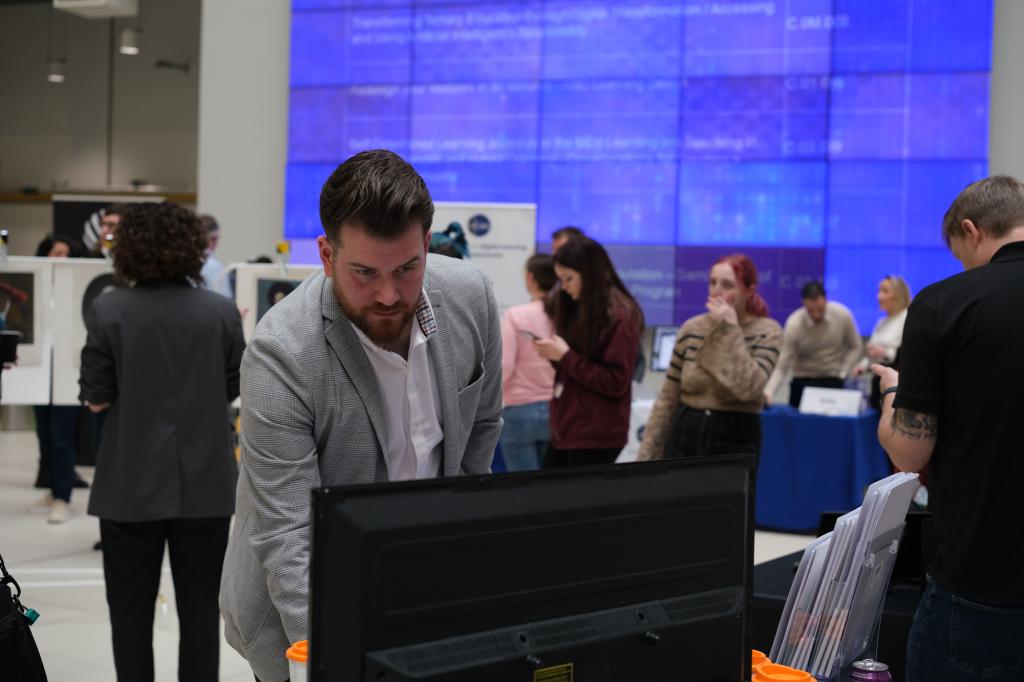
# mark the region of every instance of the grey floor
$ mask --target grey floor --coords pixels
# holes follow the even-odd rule
[[[23,589],[23,602],[42,614],[33,628],[51,682],[109,682],[115,679],[110,642],[109,612],[105,601],[100,553],[91,549],[98,536],[97,520],[85,514],[89,491],[75,491],[72,502],[73,518],[63,526],[48,525],[45,512],[30,513],[28,509],[44,492],[32,488],[38,460],[37,442],[32,431],[1,431],[0,436],[0,552]],[[176,670],[178,629],[171,578],[166,562],[153,634],[157,682],[177,680]],[[757,532],[755,538],[755,564],[802,549],[812,538],[804,536]],[[225,643],[221,647],[221,680],[252,680],[245,661]],[[79,471],[87,479],[92,477],[91,468]]]

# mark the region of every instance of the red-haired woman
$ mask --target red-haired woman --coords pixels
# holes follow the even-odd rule
[[[762,438],[760,416],[763,406],[763,391],[778,359],[782,335],[780,324],[769,318],[766,304],[757,291],[758,276],[756,267],[746,255],[734,254],[720,259],[713,265],[709,278],[708,312],[688,319],[678,331],[673,358],[660,393],[645,428],[638,459],[647,460],[668,457],[696,457],[759,452]]]

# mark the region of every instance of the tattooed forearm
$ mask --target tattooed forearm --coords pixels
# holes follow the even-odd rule
[[[892,433],[914,440],[935,440],[937,436],[938,423],[936,415],[896,408],[892,420]]]

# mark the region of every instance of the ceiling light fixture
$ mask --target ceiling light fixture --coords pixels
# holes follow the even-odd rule
[[[47,66],[47,82],[59,84],[65,82],[64,66],[66,62],[66,33],[62,35],[63,48],[59,57],[54,55],[54,10],[51,9],[48,17]]]
[[[135,28],[126,27],[121,29],[119,39],[119,52],[124,55],[134,56],[140,54],[139,41],[139,30]]]
[[[64,70],[64,59],[52,58],[47,61],[47,81],[51,83],[63,83],[65,79]]]

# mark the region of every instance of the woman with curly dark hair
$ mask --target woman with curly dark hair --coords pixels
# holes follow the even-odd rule
[[[227,407],[239,394],[239,366],[244,346],[240,316],[231,300],[198,287],[206,242],[198,217],[174,203],[149,203],[132,206],[123,215],[112,250],[115,274],[129,286],[109,292],[95,301],[87,317],[87,341],[81,356],[80,399],[94,412],[110,411],[104,425],[88,512],[100,519],[107,602],[110,608],[115,666],[119,680],[153,680],[152,628],[165,542],[168,546],[180,624],[179,678],[191,680],[217,680],[219,659],[218,591],[237,474]]]

